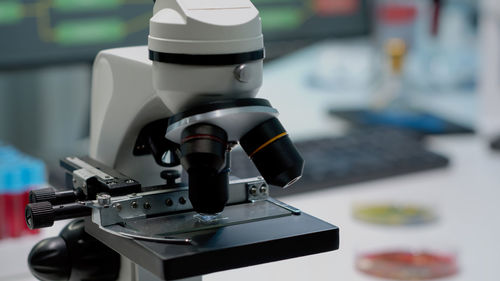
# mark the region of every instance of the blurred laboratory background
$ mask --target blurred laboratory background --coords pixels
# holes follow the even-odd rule
[[[500,142],[496,139],[500,131],[500,1],[490,0],[253,0],[261,15],[266,49],[263,86],[259,97],[268,98],[281,113],[281,120],[290,131],[306,161],[303,179],[287,190],[273,189],[272,194],[340,227],[342,239],[341,250],[307,265],[315,274],[305,276],[309,271],[288,276],[288,280],[333,280],[331,269],[335,269],[339,280],[373,280],[372,275],[387,279],[414,280],[441,278],[448,280],[495,280],[493,261],[500,261],[500,248],[486,250],[488,243],[496,244],[492,234],[500,234],[500,225],[483,221],[489,215],[493,221],[500,210],[489,201],[498,196],[500,158]],[[59,169],[59,159],[71,155],[84,156],[88,151],[92,61],[100,49],[147,44],[148,21],[152,14],[152,0],[1,0],[0,6],[0,226],[0,280],[31,280],[24,260],[31,246],[47,234],[28,232],[16,220],[24,220],[23,203],[30,189],[50,184],[59,188],[64,186],[64,175]],[[378,259],[403,259],[408,252],[420,260],[433,261],[441,266],[425,271],[430,275],[406,276],[412,269],[409,263],[405,269],[382,270],[376,267]],[[207,279],[243,280],[242,276],[254,275],[254,279],[282,280],[279,272],[289,270],[284,261],[280,266],[262,266],[248,274],[236,271],[215,275]],[[241,177],[256,175],[256,170],[243,154],[235,151],[232,166],[234,174]],[[484,242],[462,247],[467,241],[446,238],[467,233]],[[10,261],[7,254],[18,252],[21,257]],[[460,184],[466,183],[478,193],[472,193]],[[487,206],[484,212],[467,210]],[[378,250],[395,248],[399,250],[386,253]],[[476,264],[482,254],[488,261]],[[440,241],[452,244],[444,249]],[[422,248],[440,251],[418,252]],[[292,261],[297,268],[302,267],[299,261]],[[474,229],[470,234],[460,227]],[[22,213],[19,218],[11,214]]]
[[[335,95],[344,95],[351,99],[361,93],[371,93],[361,98],[373,109],[413,106],[411,97],[454,93],[467,95],[474,93],[477,81],[478,65],[477,38],[479,11],[477,2],[472,0],[430,1],[406,1],[326,0],[302,1],[254,0],[261,14],[266,47],[266,62],[270,63],[295,51],[313,46],[315,52],[303,61],[304,75],[301,79],[311,90],[309,95],[325,94],[332,97],[331,104],[335,105]],[[86,153],[88,145],[91,64],[98,50],[115,47],[147,44],[148,20],[151,15],[151,1],[126,0],[87,1],[79,0],[33,1],[8,0],[0,2],[0,35],[4,38],[0,47],[0,139],[31,155],[44,160],[50,171],[57,171],[59,158],[65,155]],[[371,118],[391,122],[413,122],[415,126],[448,120],[427,120],[428,116],[388,116],[384,113]],[[366,112],[337,112],[350,120],[362,118]],[[472,120],[463,117],[462,125],[472,129]],[[57,173],[50,173],[49,177],[57,182]],[[426,103],[425,98],[418,100]]]
[[[152,0],[108,0],[104,1],[86,0],[29,1],[11,0],[0,2],[0,35],[4,38],[0,46],[0,92],[1,98],[0,139],[15,146],[29,154],[44,159],[51,171],[57,169],[59,157],[71,154],[85,154],[88,147],[90,83],[92,61],[100,49],[147,44],[148,26],[152,11]],[[367,1],[319,1],[313,2],[294,0],[287,1],[271,0],[255,0],[255,4],[261,13],[266,43],[266,50],[268,61],[321,40],[329,38],[367,35],[370,27],[370,12]]]

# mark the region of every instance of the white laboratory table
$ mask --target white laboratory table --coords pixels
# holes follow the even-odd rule
[[[452,278],[441,280],[460,281],[481,280],[488,281],[499,280],[498,265],[500,258],[500,247],[497,242],[500,232],[500,222],[497,216],[500,212],[500,155],[492,155],[482,140],[476,137],[447,137],[430,140],[430,147],[449,156],[452,162],[449,168],[369,182],[287,197],[283,201],[340,227],[341,242],[339,250],[334,252],[209,275],[205,280],[379,280],[365,276],[354,269],[355,254],[376,248],[405,247],[411,249],[439,249],[450,250],[458,254],[461,272]],[[435,208],[439,216],[438,221],[429,225],[406,227],[384,227],[362,223],[352,218],[352,205],[364,202],[409,202],[427,204]]]
[[[500,246],[497,241],[500,236],[500,221],[497,216],[500,212],[500,153],[491,153],[486,140],[477,135],[457,136],[435,137],[428,139],[429,148],[447,155],[451,161],[450,167],[442,169],[328,189],[282,198],[283,201],[340,227],[341,242],[339,250],[332,252],[206,275],[203,280],[285,280],[289,281],[316,280],[346,280],[353,281],[376,280],[355,271],[354,264],[356,254],[373,248],[396,247],[406,247],[412,249],[449,249],[458,255],[460,270],[458,275],[442,280],[457,281],[470,281],[474,280],[489,281],[499,280]],[[264,84],[260,96],[268,98],[281,113],[281,120],[295,139],[307,138],[322,135],[340,134],[344,127],[342,123],[327,116],[326,109],[332,106],[347,107],[364,103],[364,98],[362,94],[338,95],[325,94],[307,87],[301,77],[315,65],[310,59],[319,49],[313,48],[266,66]],[[385,227],[367,224],[354,220],[351,213],[353,204],[366,202],[406,202],[429,205],[435,209],[439,216],[437,221],[427,225],[408,227]],[[15,272],[15,268],[24,267],[23,262],[31,245],[42,237],[28,237],[15,242],[11,241],[0,242],[0,281],[22,281],[35,280],[26,272],[6,277],[5,271]],[[459,119],[470,120],[473,101],[469,95],[455,95],[451,107],[445,111]],[[442,105],[439,110],[448,107],[446,94],[440,98]],[[44,232],[42,236],[49,236],[58,232],[55,228]],[[431,104],[440,104],[438,99]],[[262,255],[273,255],[263,251]]]
[[[497,241],[500,236],[500,178],[500,153],[493,153],[488,146],[488,139],[477,135],[458,135],[428,138],[427,142],[430,149],[448,156],[452,162],[449,167],[442,169],[328,189],[283,198],[283,201],[340,227],[340,249],[333,252],[208,275],[205,280],[347,280],[351,281],[380,280],[360,273],[354,268],[355,255],[368,250],[394,248],[444,250],[456,253],[460,267],[459,275],[439,280],[450,281],[470,281],[474,280],[489,281],[500,280],[500,246]],[[316,46],[270,65],[266,68],[264,86],[261,93],[282,113],[281,119],[292,135],[299,139],[324,134],[339,134],[344,128],[342,123],[328,116],[326,109],[358,106],[367,100],[363,93],[335,94],[309,87],[305,80],[308,74],[315,66],[324,46]],[[371,202],[403,202],[421,204],[432,207],[438,214],[439,218],[436,222],[427,225],[407,227],[384,227],[360,222],[352,218],[352,208],[354,204]],[[477,110],[476,96],[469,93],[443,93],[436,96],[427,96],[415,102],[430,111],[436,112],[457,122],[469,125],[474,121]]]

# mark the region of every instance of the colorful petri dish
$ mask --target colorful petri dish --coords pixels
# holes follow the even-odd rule
[[[386,225],[415,225],[429,223],[437,219],[435,212],[430,208],[422,206],[403,204],[371,204],[367,205],[361,205],[354,207],[353,214],[356,219],[370,223]]]
[[[378,252],[359,255],[356,261],[356,268],[360,271],[371,276],[395,280],[430,280],[453,276],[459,272],[456,255],[429,251],[414,252],[414,251],[395,250],[393,251]]]

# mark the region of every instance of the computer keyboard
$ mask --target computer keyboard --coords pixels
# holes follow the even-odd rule
[[[420,135],[407,131],[382,127],[376,128],[361,129],[340,137],[324,138],[295,142],[297,148],[305,160],[305,165],[302,178],[292,186],[284,190],[277,187],[271,187],[271,195],[275,197],[353,183],[400,175],[447,166],[449,162],[447,158],[426,149],[421,141]],[[232,175],[242,178],[251,177],[259,175],[258,171],[244,152],[236,149],[232,154],[231,167]]]

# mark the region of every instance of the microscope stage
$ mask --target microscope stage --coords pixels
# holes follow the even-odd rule
[[[228,206],[216,221],[208,223],[197,221],[194,212],[187,212],[129,222],[125,225],[114,225],[104,230],[90,220],[86,219],[86,231],[115,251],[154,274],[160,279],[171,280],[186,278],[215,272],[335,250],[339,248],[339,231],[337,227],[306,214],[293,212],[276,203],[271,200]],[[113,234],[112,231],[120,233],[140,233],[140,236],[166,237],[182,241],[191,241],[191,243],[168,243],[129,238]]]

